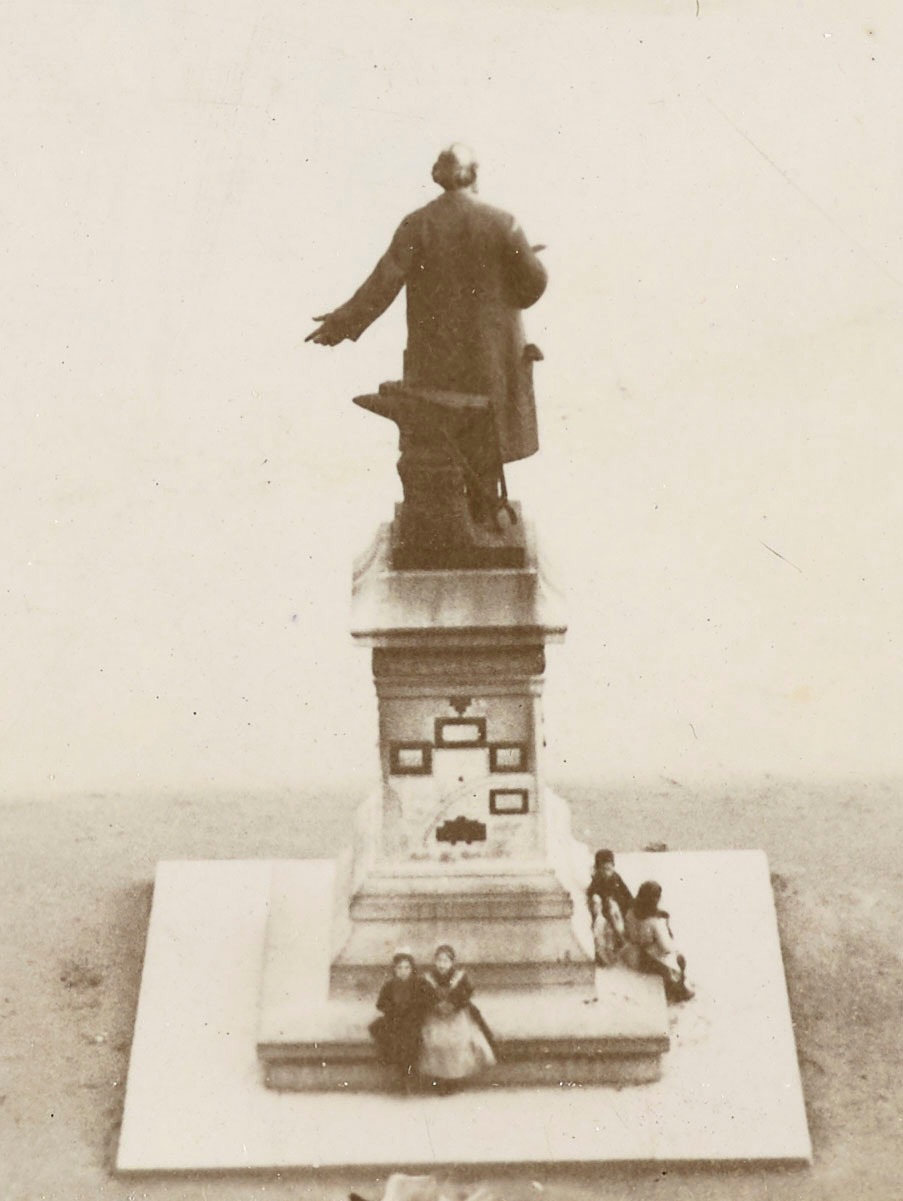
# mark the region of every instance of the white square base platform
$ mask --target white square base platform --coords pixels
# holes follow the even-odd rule
[[[261,973],[272,865],[266,861],[163,862],[158,866],[117,1161],[121,1171],[202,1170],[328,1166],[434,1167],[446,1164],[649,1161],[810,1161],[811,1153],[767,865],[763,852],[619,854],[616,866],[633,890],[647,877],[659,880],[697,997],[671,1011],[671,1050],[664,1056],[661,1080],[630,1087],[473,1088],[450,1097],[278,1092],[266,1088],[256,1051]],[[332,861],[309,861],[311,874],[333,872]]]

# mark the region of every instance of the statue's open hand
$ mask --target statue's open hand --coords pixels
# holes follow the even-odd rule
[[[344,340],[347,336],[344,332],[332,318],[332,313],[319,316],[315,316],[314,320],[322,323],[319,328],[315,330],[306,337],[304,342],[313,342],[320,345],[333,346]]]

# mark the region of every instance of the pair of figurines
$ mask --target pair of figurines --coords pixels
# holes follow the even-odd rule
[[[596,963],[603,968],[621,961],[638,971],[661,976],[669,1003],[690,1000],[695,994],[686,981],[686,959],[677,949],[668,912],[661,908],[662,888],[658,882],[649,880],[641,884],[635,897],[615,869],[613,852],[607,849],[596,852],[593,874],[587,890],[587,899],[591,914]]]
[[[400,1088],[409,1093],[421,1082],[443,1094],[450,1092],[465,1079],[479,1075],[497,1061],[492,1035],[478,1008],[472,1003],[473,988],[465,971],[457,965],[455,951],[449,944],[441,944],[436,950],[431,967],[419,972],[412,952],[407,947],[399,948],[392,957],[391,973],[381,989],[375,1004],[381,1015],[370,1024],[369,1030],[376,1043],[379,1060],[396,1071]]]

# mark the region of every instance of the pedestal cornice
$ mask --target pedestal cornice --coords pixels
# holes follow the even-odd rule
[[[562,641],[567,629],[564,599],[545,574],[537,555],[534,530],[526,524],[526,565],[522,568],[473,569],[465,572],[450,570],[394,570],[391,565],[391,526],[381,526],[373,543],[357,562],[354,570],[351,633],[357,642],[377,648],[432,648],[525,646]]]

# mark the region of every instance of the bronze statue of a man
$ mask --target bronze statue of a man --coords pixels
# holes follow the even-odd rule
[[[387,309],[402,287],[406,287],[408,343],[404,359],[404,384],[414,387],[488,396],[491,422],[500,463],[527,458],[539,449],[531,363],[542,355],[525,340],[520,311],[536,303],[546,287],[547,273],[537,254],[512,216],[479,200],[476,194],[477,164],[469,148],[456,143],[439,154],[431,176],[444,190],[438,198],[405,217],[371,275],[346,304],[315,320],[323,322],[306,340],[330,346],[347,339],[354,340]]]

